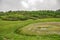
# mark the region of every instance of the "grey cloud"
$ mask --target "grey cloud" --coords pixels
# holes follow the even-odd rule
[[[51,9],[51,10],[55,10],[60,8],[60,5],[59,5],[60,4],[60,0],[44,0],[44,2],[40,2],[40,0],[32,0],[36,2],[32,2],[31,0],[0,0],[0,11],[8,11],[8,10],[40,10],[41,9],[41,10],[47,9],[50,10]],[[22,4],[22,1],[25,2]],[[28,7],[25,7],[25,6],[28,6]],[[30,2],[30,3],[29,2]],[[24,5],[23,5],[24,4]]]

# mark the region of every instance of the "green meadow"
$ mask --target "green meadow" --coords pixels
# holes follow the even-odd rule
[[[60,40],[60,12],[59,11],[33,11],[31,12],[31,11],[9,11],[9,12],[0,12],[0,40]],[[48,28],[48,30],[43,30],[44,29],[40,30],[42,26],[43,28]],[[47,33],[45,34],[45,31],[47,31],[50,32],[50,34],[47,34]],[[39,31],[38,30],[36,31],[34,28],[37,28],[38,27],[39,30],[41,31]],[[51,33],[51,31],[54,31],[55,32],[56,31],[57,33]],[[31,28],[30,31],[28,29]],[[48,27],[51,27],[51,28],[48,28]],[[36,27],[35,25],[37,25]],[[34,30],[32,31],[32,30]],[[33,25],[33,26],[32,26]],[[37,31],[38,31],[38,32]]]

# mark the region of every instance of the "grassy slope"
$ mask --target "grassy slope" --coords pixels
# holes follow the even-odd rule
[[[6,21],[0,20],[0,37],[1,35],[0,39],[2,37],[3,38],[7,38],[3,40],[9,39],[12,40],[60,40],[59,36],[60,38],[60,35],[56,35],[52,36],[53,35],[41,36],[29,36],[16,34],[15,32],[17,28],[26,26],[26,25],[37,22],[60,22],[60,18],[48,18],[44,19],[32,20],[20,21]]]

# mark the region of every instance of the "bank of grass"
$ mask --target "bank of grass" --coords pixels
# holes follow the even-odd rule
[[[32,24],[38,22],[60,22],[60,18],[47,18],[43,19],[39,19],[35,20],[30,19],[25,21],[8,21],[0,20],[0,39],[3,40],[60,40],[60,35],[54,35],[56,34],[52,35],[40,36],[31,36],[18,34],[15,32],[19,29],[17,28],[21,28],[27,25]]]

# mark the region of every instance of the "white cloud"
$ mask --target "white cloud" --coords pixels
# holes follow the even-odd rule
[[[29,8],[29,7],[28,3],[27,3],[23,1],[21,1],[22,6],[25,8]]]
[[[45,1],[43,0],[38,0],[42,3]]]
[[[21,9],[27,10],[31,10],[44,9],[50,9],[55,10],[60,8],[60,0],[0,0],[0,10],[6,11],[7,10],[23,10]]]
[[[35,5],[35,4],[37,0],[28,0],[28,3],[31,5]]]

